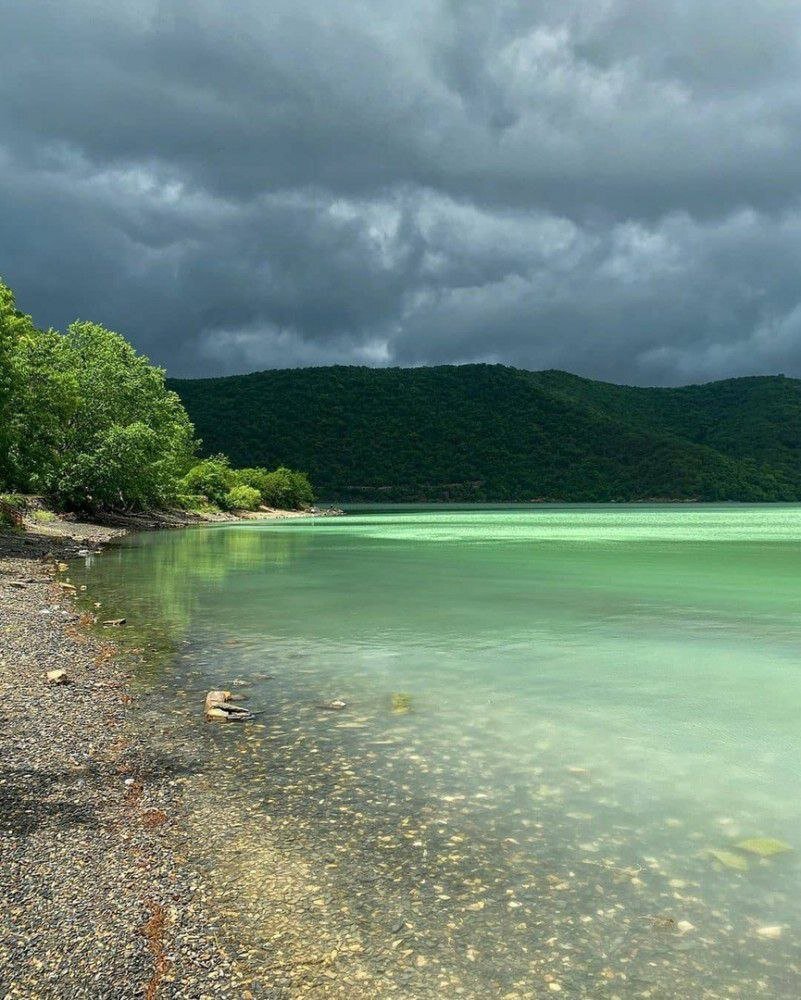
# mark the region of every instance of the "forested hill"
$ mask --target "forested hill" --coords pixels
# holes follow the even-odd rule
[[[182,398],[208,453],[226,451],[237,465],[288,465],[308,471],[318,495],[331,500],[440,501],[450,500],[523,501],[542,499],[573,501],[635,500],[653,498],[720,500],[801,500],[801,381],[780,376],[742,378],[679,388],[638,388],[592,381],[558,371],[531,372],[493,364],[403,369],[340,367],[274,370],[243,376],[170,382]]]

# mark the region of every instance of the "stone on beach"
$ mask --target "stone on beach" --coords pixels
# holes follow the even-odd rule
[[[47,681],[50,684],[62,685],[68,683],[68,677],[66,669],[54,669],[47,671],[46,677]]]

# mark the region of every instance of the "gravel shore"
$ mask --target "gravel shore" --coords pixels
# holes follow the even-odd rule
[[[93,549],[112,540],[122,530],[56,522],[23,534],[0,530],[0,911],[0,998],[274,997],[268,988],[257,993],[247,990],[225,955],[205,914],[202,881],[181,856],[181,772],[191,768],[190,759],[162,754],[129,721],[128,665],[117,653],[110,627],[108,640],[96,633],[90,615],[79,616],[73,608],[64,563],[80,549]],[[66,670],[67,684],[47,683],[47,671]]]

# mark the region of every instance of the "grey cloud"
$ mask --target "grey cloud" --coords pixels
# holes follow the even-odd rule
[[[777,370],[801,375],[801,205],[801,9],[790,0],[755,5],[736,0],[577,0],[384,2],[141,0],[118,6],[84,0],[58,6],[43,0],[11,0],[0,11],[0,32],[8,39],[0,85],[0,269],[39,322],[62,326],[79,314],[115,326],[174,374],[211,374],[271,366],[330,363],[409,364],[489,360],[535,367],[555,366],[614,380],[667,383]]]

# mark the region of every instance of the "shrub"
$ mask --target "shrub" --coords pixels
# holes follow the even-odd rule
[[[182,510],[191,511],[200,511],[207,510],[211,511],[216,509],[215,505],[211,504],[204,495],[179,492],[176,497],[176,506]]]
[[[9,526],[21,526],[24,514],[27,504],[25,498],[16,494],[0,494],[0,526],[4,527]]]
[[[291,470],[284,467],[280,467],[274,471],[265,474],[262,495],[265,503],[271,506],[284,509],[297,509],[310,505],[314,499],[313,492],[307,474]]]
[[[286,468],[280,467],[272,472],[260,467],[250,467],[235,470],[236,483],[258,490],[264,504],[283,509],[295,509],[310,505],[314,501],[313,493],[307,475]]]
[[[240,484],[233,487],[226,496],[226,508],[231,509],[254,510],[258,508],[261,502],[261,495],[259,490],[244,484]]]
[[[235,470],[236,483],[254,488],[263,496],[267,482],[268,473],[267,469],[258,467],[248,467]]]
[[[182,493],[191,494],[201,494],[209,500],[222,508],[226,508],[229,491],[236,485],[236,476],[225,456],[218,455],[199,462],[190,469],[183,478],[180,485]]]

